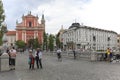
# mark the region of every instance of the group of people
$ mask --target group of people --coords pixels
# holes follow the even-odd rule
[[[29,58],[28,59],[29,69],[34,69],[34,64],[36,61],[36,65],[38,69],[41,68],[42,69],[43,68],[42,65],[42,52],[38,47],[35,52],[35,55],[32,50],[29,50]]]
[[[29,58],[28,59],[29,69],[34,69],[34,64],[36,61],[36,65],[38,69],[41,68],[42,69],[43,68],[42,63],[42,50],[41,52],[40,48],[37,48],[34,54],[32,50],[29,50]],[[16,47],[11,46],[13,47],[7,48],[6,53],[8,53],[9,57],[9,66],[10,70],[15,70],[16,58],[17,52],[15,48]]]
[[[41,52],[40,48],[38,48],[34,51],[36,52],[34,54],[32,50],[29,50],[29,58],[28,59],[29,69],[34,69],[34,65],[36,61],[36,65],[38,69],[41,68],[42,69],[43,68],[42,63],[42,50]],[[7,49],[7,52],[9,56],[9,64],[10,70],[15,70],[15,68],[16,56],[17,52],[14,47],[10,47],[10,49]],[[112,55],[111,50],[108,48],[105,55],[105,60],[111,61]],[[58,49],[57,52],[58,61],[62,61],[61,50],[62,49]],[[76,57],[75,50],[73,50],[74,55],[74,59],[76,59]]]

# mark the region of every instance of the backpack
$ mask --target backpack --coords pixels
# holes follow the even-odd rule
[[[29,56],[28,60],[28,64],[32,63],[31,62],[31,58]]]

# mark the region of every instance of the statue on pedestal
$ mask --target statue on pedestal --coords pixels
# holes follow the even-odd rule
[[[7,27],[5,23],[3,26],[2,24],[1,31],[3,35],[2,42],[3,42],[2,49],[2,53],[1,51],[2,55],[4,52],[5,54],[8,47],[7,42],[8,40],[6,35],[7,31]]]

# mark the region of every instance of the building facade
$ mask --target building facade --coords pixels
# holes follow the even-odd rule
[[[68,28],[70,29],[68,29],[64,32],[62,36],[63,40],[63,45],[64,49],[74,49],[72,48],[77,49],[84,49],[99,50],[106,50],[108,48],[112,49],[116,49],[117,47],[117,33],[113,31],[106,30],[95,28],[90,27],[81,25],[78,23],[74,23]]]
[[[8,42],[7,43],[9,47],[11,44],[15,45],[16,37],[16,31],[8,31],[6,34]]]
[[[118,44],[117,43],[118,51],[120,51],[120,34],[118,34],[117,38],[117,42]]]
[[[59,34],[59,38],[60,42],[63,42],[62,34],[64,33],[65,29],[63,29],[63,25],[62,24],[61,28],[58,33]]]
[[[45,22],[44,15],[42,15],[41,21],[41,25],[38,20],[39,19],[38,16],[35,16],[30,13],[32,12],[29,12],[25,17],[23,14],[22,18],[22,22],[18,23],[17,21],[16,24],[16,41],[19,40],[21,40],[25,42],[26,43],[31,39],[36,39],[36,37],[41,45],[43,42],[43,35],[45,31]]]

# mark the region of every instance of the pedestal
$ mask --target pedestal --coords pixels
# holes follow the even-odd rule
[[[7,53],[3,53],[0,57],[0,71],[5,71],[9,70],[9,57]]]

